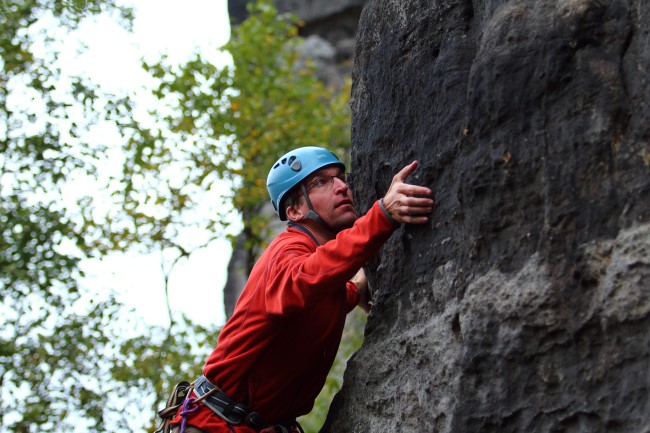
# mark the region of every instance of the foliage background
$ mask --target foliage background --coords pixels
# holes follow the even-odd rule
[[[168,306],[169,327],[147,326],[124,312],[124,306],[110,295],[93,293],[81,285],[80,261],[118,251],[171,251],[173,258],[165,272],[165,292],[174,265],[217,238],[228,236],[234,208],[243,224],[250,267],[269,239],[269,220],[260,213],[266,198],[264,169],[289,148],[305,145],[323,145],[343,155],[349,146],[348,87],[332,90],[317,80],[309,62],[301,70],[297,65],[298,22],[294,17],[280,16],[267,0],[251,5],[250,18],[233,31],[231,40],[223,49],[232,54],[233,66],[220,69],[200,55],[181,66],[162,61],[144,67],[159,82],[155,94],[161,108],[152,114],[155,123],[140,124],[133,95],[111,95],[93,83],[92,77],[78,76],[65,83],[56,64],[57,53],[55,41],[91,15],[108,14],[129,30],[133,12],[113,1],[86,1],[28,0],[17,3],[0,2],[0,51],[3,65],[0,74],[0,302],[2,330],[0,334],[0,431],[14,432],[154,430],[154,418],[144,426],[136,425],[141,413],[152,413],[161,406],[172,383],[195,376],[214,343],[219,329],[201,327]],[[313,413],[301,420],[309,432],[318,430],[334,390],[339,389],[343,362],[358,345],[365,316],[352,315],[338,362]],[[121,143],[98,143],[84,139],[94,126],[108,123],[118,130]],[[70,183],[102,179],[101,188],[71,203],[66,191]],[[189,246],[180,240],[180,233],[192,226],[209,232],[202,241]],[[123,168],[105,175],[106,155],[117,150]],[[33,30],[43,18],[53,19],[58,30],[35,37]],[[22,98],[32,102],[20,105],[15,101]],[[45,43],[39,52],[36,39]]]

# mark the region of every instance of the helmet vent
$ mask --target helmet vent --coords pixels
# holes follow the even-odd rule
[[[296,158],[297,157],[293,156],[289,159],[289,164],[292,170],[299,172],[302,168],[302,164],[301,164],[300,160],[296,160]]]

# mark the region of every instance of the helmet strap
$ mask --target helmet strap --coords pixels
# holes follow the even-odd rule
[[[309,209],[308,213],[303,217],[306,219],[310,219],[318,223],[320,223],[324,225],[324,223],[314,209],[312,204],[309,198],[305,185],[301,183],[300,185],[307,204]]]
[[[305,185],[301,183],[300,186],[304,196],[309,209],[308,213],[302,219],[310,219],[318,223],[326,229],[331,232],[333,232],[332,228],[316,213],[310,200]]]

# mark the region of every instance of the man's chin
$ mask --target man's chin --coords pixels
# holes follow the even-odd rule
[[[357,218],[356,213],[352,211],[346,214],[341,216],[337,221],[337,231],[339,231],[350,228],[353,226]]]

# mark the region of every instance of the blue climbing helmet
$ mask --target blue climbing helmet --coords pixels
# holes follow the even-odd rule
[[[339,165],[345,172],[345,165],[330,151],[324,148],[310,146],[295,149],[285,154],[274,164],[269,173],[267,179],[267,186],[272,203],[281,221],[287,221],[286,213],[282,201],[287,192],[311,174],[320,169],[332,165]]]

